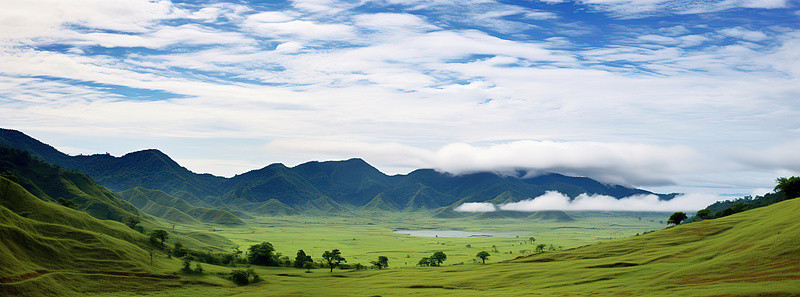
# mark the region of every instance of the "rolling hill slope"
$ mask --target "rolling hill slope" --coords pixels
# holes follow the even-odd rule
[[[136,187],[117,193],[121,198],[131,203],[146,213],[160,218],[178,223],[191,224],[204,223],[208,223],[232,225],[240,225],[245,223],[240,218],[224,210],[195,206],[182,199],[171,196],[159,190],[153,190],[140,187]]]

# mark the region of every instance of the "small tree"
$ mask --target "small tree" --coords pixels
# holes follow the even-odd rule
[[[488,259],[490,255],[489,253],[485,251],[482,251],[477,253],[476,257],[481,259],[483,264],[485,264],[486,259]]]
[[[294,263],[294,267],[299,268],[303,268],[307,265],[304,265],[309,262],[313,262],[313,261],[312,257],[307,255],[303,250],[298,250]]]
[[[437,251],[429,258],[431,262],[432,265],[436,266],[440,266],[447,258],[446,254],[445,253],[441,251]]]
[[[388,258],[385,256],[379,256],[377,260],[378,261],[372,261],[371,263],[379,269],[386,268],[389,266],[388,263]]]
[[[671,224],[676,225],[680,224],[683,220],[687,219],[687,217],[686,213],[682,212],[674,212],[669,218],[667,222],[667,224]]]
[[[160,240],[161,247],[162,245],[163,247],[166,240],[167,240],[169,236],[167,232],[167,231],[158,229],[160,230],[153,230],[151,237],[156,239]]]
[[[547,244],[538,244],[536,247],[535,251],[536,253],[540,253],[544,252],[546,245]]]
[[[256,265],[269,266],[277,266],[277,262],[273,254],[274,248],[271,243],[267,242],[263,242],[258,244],[253,245],[249,248],[248,259],[248,263]]]
[[[417,264],[419,266],[431,266],[431,259],[427,257],[424,257],[420,259]]]
[[[332,272],[334,267],[339,266],[342,262],[346,262],[345,258],[342,257],[340,252],[338,249],[334,249],[331,251],[325,251],[322,256],[325,261],[326,261],[330,268],[330,272]]]
[[[710,209],[707,208],[697,211],[696,216],[697,217],[701,219],[707,219],[711,217],[712,213],[712,212]]]
[[[787,177],[781,177],[776,180],[777,184],[774,189],[776,191],[784,194],[784,199],[791,199],[800,196],[800,177],[795,176]]]
[[[536,239],[532,236],[530,238],[529,236],[529,241],[532,245],[534,241],[535,242]]]

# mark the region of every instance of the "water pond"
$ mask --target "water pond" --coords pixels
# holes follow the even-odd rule
[[[425,237],[464,237],[462,238],[471,237],[515,237],[520,236],[520,237],[528,235],[531,232],[523,231],[497,232],[464,231],[456,230],[433,230],[431,229],[417,230],[395,229],[394,232],[400,234],[404,234],[412,236]]]

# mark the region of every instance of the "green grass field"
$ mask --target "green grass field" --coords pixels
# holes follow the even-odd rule
[[[350,264],[359,263],[367,265],[379,256],[388,256],[392,267],[415,266],[420,258],[429,256],[436,251],[444,251],[448,256],[447,264],[472,263],[476,253],[483,250],[492,253],[491,262],[510,259],[521,255],[521,251],[531,253],[539,243],[558,248],[570,248],[600,241],[632,236],[638,233],[664,228],[658,221],[666,218],[670,214],[660,213],[577,213],[575,221],[565,222],[509,218],[499,219],[452,218],[448,219],[432,218],[425,213],[375,212],[330,217],[310,216],[258,217],[246,227],[213,227],[217,234],[225,236],[240,246],[241,250],[263,241],[271,242],[280,253],[293,258],[299,248],[317,258],[326,250],[340,249]],[[528,235],[517,237],[478,237],[466,238],[444,237],[418,237],[394,233],[393,229],[427,229],[481,231],[521,231]],[[531,236],[536,239],[533,244],[527,240]],[[494,252],[492,246],[496,247],[498,252]]]
[[[264,277],[264,282],[241,287],[232,286],[214,276],[197,277],[195,281],[206,281],[205,285],[192,285],[151,292],[123,292],[98,294],[113,296],[182,296],[198,294],[208,296],[422,296],[438,295],[459,296],[598,296],[751,296],[797,296],[800,292],[800,224],[796,214],[800,212],[800,200],[790,200],[775,205],[709,221],[697,222],[639,236],[599,243],[572,249],[522,257],[501,263],[450,265],[439,267],[398,267],[384,270],[352,271],[335,270],[332,274],[320,268],[309,274],[300,269],[256,267],[256,271]],[[209,271],[226,270],[214,266]]]

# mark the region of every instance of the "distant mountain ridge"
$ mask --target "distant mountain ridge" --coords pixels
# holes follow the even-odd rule
[[[410,211],[424,209],[452,208],[466,202],[491,202],[496,204],[514,202],[539,196],[548,191],[557,191],[573,198],[583,193],[609,196],[619,198],[635,195],[657,195],[663,199],[671,199],[675,194],[665,195],[619,185],[608,185],[586,177],[571,177],[553,173],[530,178],[523,178],[486,172],[457,175],[439,172],[432,169],[418,169],[406,175],[386,175],[363,160],[357,158],[341,161],[308,162],[292,167],[277,163],[228,178],[195,173],[183,167],[159,150],[151,149],[134,152],[118,157],[107,154],[70,156],[17,130],[0,129],[0,144],[24,150],[58,166],[83,172],[108,189],[119,192],[138,187],[161,191],[200,207],[232,207],[248,211],[272,214],[288,214],[300,212],[312,212],[325,213],[346,210],[389,210]]]

